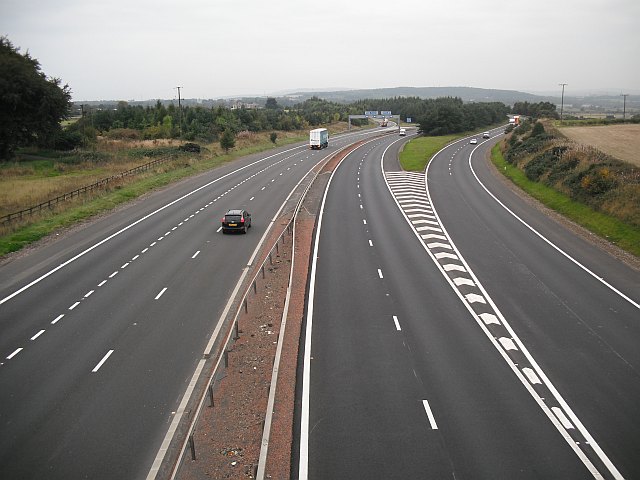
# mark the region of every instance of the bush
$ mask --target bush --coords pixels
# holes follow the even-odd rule
[[[544,127],[541,122],[536,122],[533,127],[532,129],[531,136],[534,137],[539,136],[545,133],[545,131]]]
[[[139,131],[134,129],[122,128],[115,128],[106,132],[106,137],[110,139],[118,139],[125,140],[123,139],[132,140],[139,140],[141,136]]]
[[[201,148],[198,144],[188,142],[190,143],[185,143],[185,144],[178,147],[179,150],[181,151],[193,153],[199,153],[201,152]]]
[[[135,158],[139,158],[148,157],[150,158],[166,156],[172,156],[178,154],[178,150],[176,147],[166,146],[168,147],[148,148],[139,148],[128,151],[128,155]]]
[[[602,165],[592,165],[586,170],[578,173],[568,179],[566,183],[570,186],[574,197],[590,203],[597,197],[617,187],[618,183],[611,169]]]
[[[56,138],[54,143],[54,147],[56,150],[69,151],[81,146],[83,142],[82,135],[78,132],[71,132],[64,129]]]
[[[514,133],[509,141],[510,147],[505,155],[505,160],[513,165],[520,158],[528,154],[532,154],[540,151],[544,149],[553,137],[546,133],[541,134],[537,136],[530,136],[519,143],[515,134],[515,133],[520,127],[514,131]]]
[[[551,170],[558,159],[552,152],[547,151],[535,157],[526,164],[524,171],[528,179],[534,181],[539,181],[541,177]]]

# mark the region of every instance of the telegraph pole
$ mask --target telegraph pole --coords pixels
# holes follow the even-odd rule
[[[566,85],[569,85],[566,83],[561,83],[560,86],[562,86],[561,108],[560,121],[561,125],[562,124],[563,118],[563,112],[564,94],[564,90]]]
[[[179,105],[179,128],[180,136],[182,136],[182,128],[181,123],[182,125],[181,115],[182,117],[181,110],[181,104],[180,89],[182,88],[181,86],[177,86]]]
[[[623,123],[626,119],[626,96],[627,98],[628,94],[621,94],[621,95],[623,98]]]

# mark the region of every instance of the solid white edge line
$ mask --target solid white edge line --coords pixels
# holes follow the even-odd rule
[[[335,175],[344,160],[357,150],[356,148],[343,157],[339,164],[333,171],[326,185],[319,213],[316,222],[317,226],[314,241],[314,248],[312,257],[311,270],[309,278],[309,288],[307,302],[307,309],[304,348],[301,406],[300,431],[300,443],[298,473],[298,480],[307,480],[308,476],[309,432],[309,409],[310,397],[309,398],[310,378],[311,342],[317,265],[319,242],[325,205],[330,186]],[[368,143],[377,139],[371,139]]]
[[[636,308],[640,309],[640,304],[629,297],[599,276],[552,242],[526,222],[510,209],[492,193],[488,189],[480,180],[476,174],[471,163],[471,160],[474,149],[469,156],[469,166],[474,177],[481,187],[505,210],[542,240],[559,253],[577,266],[598,281],[625,300],[630,303]]]
[[[423,406],[427,414],[430,425],[433,430],[437,430],[438,428],[437,424],[436,423],[434,415],[427,400],[422,400]]]
[[[269,159],[282,154],[302,148],[307,148],[305,144],[265,157],[237,169],[211,181],[166,204],[126,226],[109,236],[98,242],[44,274],[7,296],[0,300],[0,306],[4,303],[30,288],[61,269],[119,235],[151,217],[175,204],[180,202],[199,191],[208,187],[213,184],[218,182],[227,177]]]
[[[508,322],[504,318],[484,289],[482,285],[478,282],[479,287],[503,322],[505,327],[510,333],[513,339],[528,359],[543,382],[552,393],[564,411],[587,441],[598,457],[605,465],[616,480],[621,480],[624,478],[606,454],[592,436],[555,387],[515,333]],[[484,186],[475,173],[471,164],[471,156],[475,150],[471,152],[469,159],[469,166],[474,176],[478,182],[487,193],[507,211],[540,238],[580,268],[609,288],[615,293],[639,309],[640,305],[600,278],[587,268],[554,244],[530,226],[519,217],[501,202]],[[465,259],[461,257],[461,261],[466,265]],[[470,272],[474,278],[473,272]]]
[[[179,408],[173,418],[152,465],[147,475],[146,480],[152,480],[156,478],[165,456],[169,448],[172,439],[185,412],[186,406],[189,401],[198,379],[205,364],[205,360],[200,360],[193,375],[190,383],[187,387],[183,395]],[[247,266],[243,269],[242,274],[232,292],[205,349],[204,356],[210,355],[220,330],[226,317],[255,257],[256,257],[270,230],[291,196],[309,172],[325,159],[325,157],[316,162],[293,188],[274,216],[257,246]],[[171,478],[173,479],[177,473],[179,462],[175,465]],[[181,458],[186,447],[186,440],[182,447],[182,451],[179,458]],[[197,418],[198,414],[197,412],[193,418]]]
[[[483,322],[474,311],[442,268],[428,247],[422,244],[424,249],[464,305],[499,353],[539,406],[586,467],[595,479],[603,478],[593,464],[575,442],[545,402],[533,388],[524,375],[501,347]],[[567,412],[573,414],[553,386],[524,346],[519,340],[496,306],[488,295],[451,240],[451,245],[467,268],[469,273],[477,283],[478,288],[485,294],[490,304],[519,345],[523,353],[531,363],[559,403],[567,408]],[[449,144],[436,153],[426,167],[424,180],[427,193],[430,197],[426,174],[434,158],[453,144]],[[388,190],[393,198],[393,193],[384,173],[383,160],[386,149],[380,164]],[[582,425],[576,417],[574,421],[587,441],[592,436],[584,434]],[[411,221],[404,213],[399,203],[394,199],[399,209],[405,217],[406,222],[411,226]],[[607,465],[615,472],[618,472],[605,455]],[[594,440],[596,454],[598,450],[604,454]],[[450,238],[445,227],[441,224],[444,233]],[[623,476],[616,476],[616,479],[623,479]],[[420,240],[419,234],[415,232],[416,237]],[[434,214],[439,218],[434,207]],[[466,140],[462,138],[459,142]]]
[[[103,365],[111,355],[114,351],[115,350],[109,350],[102,359],[94,368],[92,371],[92,373],[96,373]]]

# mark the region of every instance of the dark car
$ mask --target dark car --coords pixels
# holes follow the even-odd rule
[[[227,211],[227,212],[222,219],[222,232],[226,233],[234,231],[239,231],[246,234],[249,227],[251,227],[251,214],[242,209],[232,209]]]

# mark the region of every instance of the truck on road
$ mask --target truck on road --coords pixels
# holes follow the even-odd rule
[[[327,128],[319,128],[310,131],[309,143],[310,149],[320,149],[328,147],[329,134]]]

